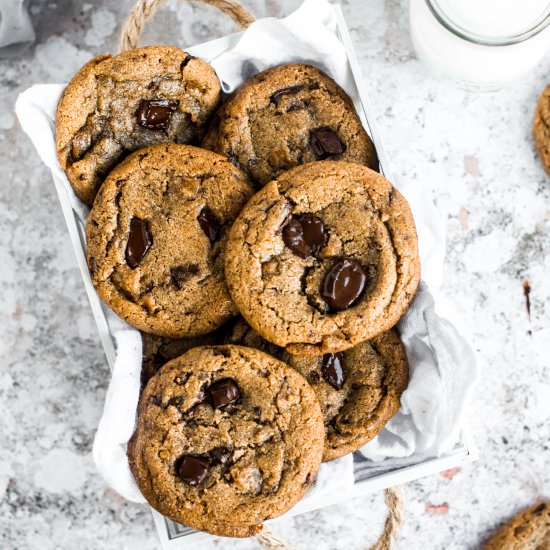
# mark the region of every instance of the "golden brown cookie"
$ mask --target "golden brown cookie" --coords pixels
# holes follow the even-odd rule
[[[336,459],[357,450],[376,436],[399,410],[401,396],[407,386],[409,377],[409,367],[404,347],[395,330],[390,330],[368,341],[359,344],[343,352],[315,357],[302,357],[285,354],[285,358],[288,364],[299,371],[308,381],[313,388],[320,404],[324,419],[326,434],[323,461]]]
[[[342,161],[321,161],[300,166],[281,174],[277,180],[269,183],[250,200],[239,215],[230,231],[227,244],[225,272],[230,292],[238,308],[247,321],[262,337],[296,355],[316,356],[348,349],[393,327],[406,310],[414,297],[420,277],[420,269],[416,231],[409,205],[401,194],[381,175],[363,166]]]
[[[111,309],[133,326],[151,334],[176,338],[200,336],[216,329],[238,312],[230,298],[224,277],[224,255],[227,232],[237,215],[253,192],[245,176],[222,156],[191,146],[170,144],[155,146],[137,151],[112,171],[100,189],[87,222],[86,232],[88,265],[93,283],[99,295]]]
[[[343,160],[360,163],[378,170],[378,162],[374,145],[362,126],[350,98],[332,79],[315,67],[299,64],[290,64],[269,69],[258,74],[241,86],[220,109],[203,141],[203,146],[226,156],[250,176],[260,186],[274,179],[282,172],[298,165],[322,159]]]
[[[268,342],[252,329],[244,320],[239,319],[225,337],[227,343],[245,345],[268,353],[286,362],[304,376],[315,392],[322,411],[326,434],[323,461],[333,460],[357,450],[377,435],[400,408],[400,398],[408,383],[409,368],[405,349],[394,329],[343,352],[316,357],[300,357],[287,354],[283,349]]]
[[[517,515],[499,529],[485,544],[484,550],[550,550],[550,502],[544,502],[535,505]]]
[[[536,146],[542,163],[547,173],[550,175],[550,85],[548,85],[542,93],[538,101],[534,119],[533,134]]]
[[[80,69],[67,86],[58,104],[56,120],[56,138],[58,159],[77,195],[86,204],[91,205],[99,187],[111,169],[131,152],[144,147],[164,143],[198,144],[203,136],[208,120],[220,102],[221,90],[219,81],[212,67],[207,63],[190,55],[176,47],[155,46],[136,49],[114,56],[104,54],[94,58]]]
[[[264,520],[281,515],[300,500],[314,480],[322,458],[324,433],[321,412],[313,391],[302,376],[282,362],[260,351],[239,346],[209,346],[195,348],[165,365],[148,383],[141,397],[136,431],[128,446],[130,467],[141,491],[150,504],[163,515],[197,529],[223,536],[246,537],[258,533]]]

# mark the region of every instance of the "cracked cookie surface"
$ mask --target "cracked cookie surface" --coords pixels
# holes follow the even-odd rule
[[[321,412],[313,391],[301,375],[280,361],[260,351],[239,346],[208,346],[195,348],[167,364],[150,380],[141,397],[136,430],[128,446],[130,466],[140,490],[152,506],[164,515],[194,528],[223,536],[246,537],[258,533],[264,520],[279,516],[300,500],[314,480],[322,458],[324,432]]]
[[[316,357],[301,357],[290,355],[280,348],[266,341],[244,321],[240,318],[225,337],[228,343],[245,345],[268,353],[285,362],[300,372],[314,390],[320,405],[325,425],[325,443],[323,457],[324,461],[332,460],[357,450],[377,435],[400,408],[400,398],[408,383],[409,370],[406,352],[397,332],[393,329],[343,352]]]
[[[58,159],[78,197],[87,204],[91,205],[99,187],[111,169],[132,151],[160,143],[198,144],[202,138],[208,121],[220,102],[221,87],[213,68],[207,63],[191,56],[177,47],[155,46],[136,49],[114,56],[104,54],[94,58],[81,68],[65,89],[58,105],[56,119],[56,142]]]
[[[213,331],[237,313],[226,286],[223,270],[227,231],[243,206],[252,194],[252,189],[245,176],[222,156],[191,146],[170,144],[154,146],[135,152],[111,172],[99,191],[87,222],[86,233],[88,266],[95,289],[108,306],[131,325],[147,333],[176,338],[200,336]]]
[[[550,85],[548,85],[542,93],[538,101],[534,119],[533,130],[533,134],[536,146],[543,166],[550,176]]]
[[[378,162],[374,145],[362,126],[350,98],[332,79],[315,67],[298,64],[278,66],[261,72],[242,85],[217,112],[202,145],[206,148],[226,156],[250,176],[260,186],[274,179],[282,172],[298,165],[323,159],[354,161],[378,169]]]
[[[482,550],[548,550],[550,547],[550,502],[543,502],[534,505],[514,517],[500,528],[486,543]]]
[[[229,233],[226,252],[226,277],[231,295],[244,318],[262,337],[296,355],[316,356],[345,350],[388,330],[396,324],[414,298],[420,276],[420,269],[416,231],[409,205],[401,194],[381,175],[363,166],[342,161],[319,161],[294,168],[268,184],[251,199],[240,213]]]

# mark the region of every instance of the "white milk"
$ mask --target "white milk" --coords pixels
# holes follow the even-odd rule
[[[550,0],[410,0],[410,15],[411,35],[419,58],[438,74],[448,77],[458,84],[471,89],[482,90],[498,89],[530,71],[550,48]]]

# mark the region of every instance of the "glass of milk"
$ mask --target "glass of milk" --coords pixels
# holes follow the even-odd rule
[[[410,0],[410,16],[411,36],[419,58],[435,72],[452,80],[460,86],[473,90],[488,91],[498,89],[528,73],[541,59],[550,48],[550,0]]]

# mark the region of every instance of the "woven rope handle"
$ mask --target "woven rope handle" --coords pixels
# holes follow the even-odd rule
[[[395,542],[399,539],[403,522],[406,505],[406,499],[405,490],[403,485],[399,485],[384,490],[384,497],[388,512],[384,525],[383,532],[379,538],[368,550],[391,550]]]
[[[399,485],[386,489],[384,493],[385,502],[388,509],[388,513],[384,525],[383,531],[379,538],[368,550],[391,550],[395,542],[399,539],[402,526],[404,519],[404,513],[406,505],[405,491],[403,486]],[[264,527],[261,533],[256,536],[257,540],[264,549],[269,550],[296,550],[268,528]]]
[[[135,48],[141,35],[146,22],[154,13],[156,9],[164,0],[137,0],[128,17],[122,29],[119,45],[119,52],[121,53]],[[236,0],[189,0],[213,6],[229,16],[241,28],[245,28],[255,21],[255,17]]]

